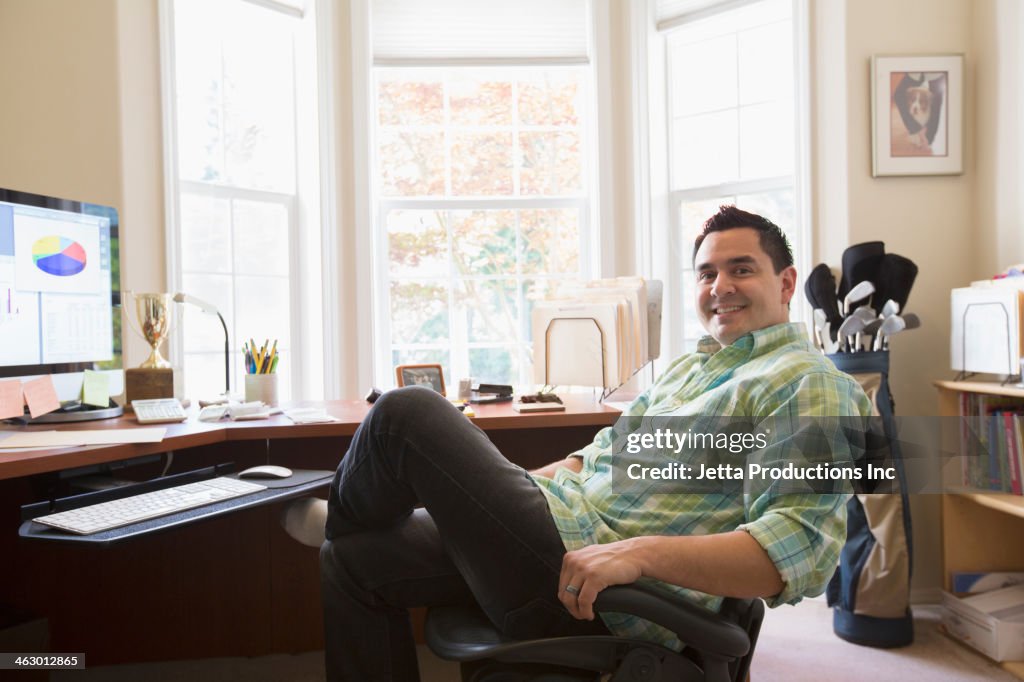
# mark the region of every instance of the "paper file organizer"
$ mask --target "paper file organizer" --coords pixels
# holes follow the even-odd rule
[[[548,385],[600,386],[603,390],[602,400],[627,382],[660,354],[662,285],[660,281],[649,281],[645,283],[644,314],[616,315],[616,309],[610,300],[553,302],[541,310],[534,309],[535,380]],[[636,320],[645,326],[641,333]],[[642,338],[644,346],[637,345]]]
[[[1005,374],[1009,378],[1019,376],[1022,353],[1021,321],[1023,317],[1024,294],[1018,290],[972,287],[952,290],[951,300],[951,367],[960,372],[958,379],[976,373]]]

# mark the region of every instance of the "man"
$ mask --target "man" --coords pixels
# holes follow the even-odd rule
[[[625,500],[612,489],[614,427],[602,430],[589,446],[531,474],[506,461],[484,435],[438,394],[413,387],[382,396],[358,430],[332,484],[321,563],[329,680],[416,680],[418,676],[407,607],[477,601],[492,621],[511,637],[532,637],[604,632],[645,637],[674,647],[672,635],[644,620],[618,615],[595,619],[592,605],[597,594],[608,586],[646,579],[714,607],[721,596],[764,597],[772,606],[822,592],[834,569],[845,534],[845,494],[653,495]],[[721,350],[683,355],[623,413],[625,417],[708,415],[758,417],[868,416],[869,404],[857,383],[812,350],[802,325],[787,323],[797,279],[791,252],[779,227],[764,218],[726,206],[707,221],[694,249],[698,316]],[[840,452],[847,446],[837,434],[829,447]]]

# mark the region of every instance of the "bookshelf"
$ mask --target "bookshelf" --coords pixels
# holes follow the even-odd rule
[[[1024,537],[1024,497],[1005,493],[986,493],[949,486],[942,497],[942,560],[944,589],[951,590],[950,573],[954,571],[1011,571],[1024,569],[1024,543],[1019,542],[1019,538]],[[1024,401],[1024,388],[985,382],[957,381],[935,381],[938,391],[940,416],[959,416],[959,398],[961,393],[977,393],[996,396],[1016,397]],[[1003,668],[1024,680],[1024,661],[1001,662]]]

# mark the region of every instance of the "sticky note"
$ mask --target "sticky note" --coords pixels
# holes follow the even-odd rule
[[[24,405],[21,382],[20,380],[10,380],[6,381],[0,381],[0,419],[4,419],[23,416],[24,411],[23,409]]]
[[[51,375],[45,376],[23,383],[22,388],[32,418],[57,410],[60,406]]]
[[[84,370],[84,377],[82,399],[84,404],[105,408],[109,406],[109,395],[108,374],[101,372],[97,372],[90,370]]]

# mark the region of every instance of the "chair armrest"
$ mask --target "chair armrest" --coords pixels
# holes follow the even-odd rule
[[[736,658],[746,655],[750,649],[750,640],[747,633],[738,625],[727,620],[721,615],[709,609],[678,598],[670,598],[663,593],[641,583],[608,587],[599,593],[594,605],[595,611],[622,613],[639,617],[653,622],[674,632],[683,643],[703,652],[725,657]]]

